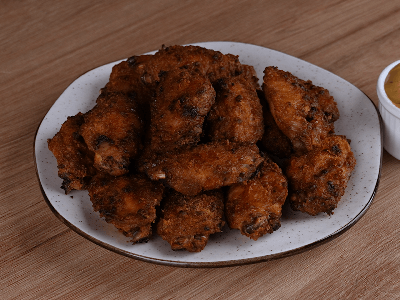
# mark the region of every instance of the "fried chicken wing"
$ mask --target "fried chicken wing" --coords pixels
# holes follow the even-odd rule
[[[218,83],[216,100],[207,118],[208,133],[209,137],[212,141],[225,140],[229,140],[233,142],[246,143],[255,143],[262,138],[264,130],[263,123],[263,116],[262,107],[253,83],[244,76],[238,76],[221,79]]]
[[[260,172],[252,179],[246,182],[234,184],[229,187],[227,198],[225,205],[225,216],[230,228],[240,230],[242,234],[247,236],[255,240],[267,233],[271,233],[280,228],[280,219],[282,212],[282,207],[286,199],[288,192],[288,186],[287,181],[280,168],[270,159],[266,158],[263,163]]]
[[[313,85],[311,81],[304,81],[287,72],[282,71],[275,67],[267,67],[264,72],[263,85],[263,90],[271,112],[278,126],[282,131],[291,141],[295,151],[304,153],[320,145],[322,140],[328,136],[334,133],[334,123],[339,117],[339,113],[336,103],[333,98],[326,89]]]
[[[311,215],[316,215],[321,212],[325,212],[329,215],[333,213],[345,191],[346,187],[356,163],[353,153],[347,140],[344,136],[333,135],[323,140],[322,146],[307,153],[301,156],[292,156],[286,170],[286,174],[289,182],[289,197],[292,209],[305,212]]]
[[[199,142],[203,129],[204,120],[215,101],[215,91],[207,77],[202,74],[196,67],[184,67],[176,69],[163,73],[157,86],[155,99],[151,104],[151,121],[149,133],[147,136],[149,143],[146,147],[146,151],[154,151],[161,153],[175,149],[185,145],[193,145]]]
[[[137,157],[143,146],[142,139],[144,128],[143,121],[139,113],[135,100],[121,93],[111,93],[100,96],[95,107],[84,115],[85,121],[80,129],[80,133],[83,137],[89,149],[95,153],[94,160],[94,167],[100,171],[106,172],[114,176],[122,175],[127,173],[130,162]]]
[[[215,189],[238,182],[248,180],[255,171],[257,167],[263,160],[256,145],[255,144],[245,145],[237,144],[226,142],[216,142],[208,144],[201,144],[195,147],[180,149],[167,153],[163,156],[158,156],[142,166],[141,170],[145,172],[153,180],[164,179],[166,183],[177,191],[183,194],[192,196],[204,191]]]
[[[187,65],[193,64],[198,67],[201,73],[208,77],[212,83],[221,78],[235,76],[243,72],[243,68],[239,61],[237,56],[230,54],[225,55],[220,52],[197,46],[188,46],[174,45],[176,46],[163,47],[156,53],[152,57],[151,61],[147,60],[145,68],[142,70],[143,78],[146,83],[153,83],[159,80],[159,75],[161,71],[167,71]],[[138,56],[134,56],[127,60],[131,67],[135,67],[137,63],[141,64],[142,60]]]
[[[156,217],[156,207],[159,205],[163,195],[163,186],[158,182],[152,182],[143,174],[134,174],[115,177],[105,174],[99,174],[94,177],[88,189],[91,202],[92,202],[94,210],[99,212],[101,217],[105,218],[106,222],[113,224],[116,228],[126,236],[131,238],[132,243],[144,242],[148,240],[152,234],[152,225],[155,221]]]
[[[96,173],[96,169],[93,167],[94,153],[89,150],[82,137],[79,133],[81,125],[84,123],[84,116],[81,112],[76,115],[68,117],[61,127],[60,131],[51,139],[48,140],[48,147],[57,160],[58,176],[63,179],[63,182],[61,188],[64,189],[67,195],[72,190],[80,190],[85,189],[91,178]]]
[[[223,216],[223,193],[217,190],[208,192],[194,196],[186,196],[176,192],[172,192],[172,194],[166,197],[164,206],[162,210],[162,215],[157,225],[157,233],[171,245],[172,250],[177,250],[184,249],[190,252],[199,252],[205,248],[211,234],[220,232],[224,225]]]
[[[123,92],[127,94],[134,94],[141,106],[146,106],[151,98],[155,85],[160,79],[160,75],[165,72],[188,65],[193,65],[197,67],[203,75],[206,75],[212,83],[220,78],[234,76],[242,73],[243,69],[238,59],[238,57],[230,54],[225,55],[218,51],[211,50],[197,46],[185,46],[175,45],[177,46],[163,47],[153,55],[149,55],[133,56],[113,67],[109,81],[103,90],[105,93],[114,91]]]

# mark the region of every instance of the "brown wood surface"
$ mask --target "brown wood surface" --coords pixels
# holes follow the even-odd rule
[[[36,129],[44,115],[67,86],[86,71],[109,62],[157,49],[163,44],[169,45],[211,41],[230,41],[250,43],[281,51],[313,63],[338,75],[357,86],[377,105],[376,84],[380,72],[390,63],[400,59],[400,2],[391,0],[373,1],[352,0],[346,1],[254,1],[246,0],[224,1],[18,1],[0,1],[0,206],[0,299],[369,299],[400,299],[400,184],[400,162],[384,151],[380,185],[371,207],[359,222],[338,238],[300,254],[276,260],[248,265],[213,269],[189,269],[164,266],[134,260],[104,249],[81,237],[58,220],[49,209],[41,193],[35,171],[33,155],[33,143]]]

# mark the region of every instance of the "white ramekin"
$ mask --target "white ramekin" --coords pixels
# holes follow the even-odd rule
[[[390,70],[398,64],[400,63],[400,59],[399,61],[394,62],[385,68],[380,75],[377,84],[377,93],[379,100],[379,109],[383,122],[383,127],[384,131],[383,136],[383,143],[385,150],[395,158],[400,160],[400,108],[394,105],[387,95],[385,91],[384,86],[385,80]]]

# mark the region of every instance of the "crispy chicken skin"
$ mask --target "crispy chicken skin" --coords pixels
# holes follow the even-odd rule
[[[165,200],[162,211],[162,215],[157,225],[157,233],[171,245],[172,250],[177,250],[184,249],[190,252],[199,252],[204,249],[208,241],[210,235],[214,233],[220,232],[224,225],[223,216],[223,193],[219,190],[202,193],[196,196],[186,196],[176,192],[172,192]]]
[[[51,139],[48,140],[48,147],[57,160],[58,176],[63,179],[62,187],[67,195],[72,190],[80,190],[85,189],[92,176],[96,174],[96,170],[93,166],[93,162],[94,156],[93,152],[89,151],[82,137],[79,133],[80,127],[84,122],[84,116],[81,112],[76,115],[68,117],[61,127],[60,131]]]
[[[339,113],[336,103],[333,98],[326,89],[313,85],[311,81],[304,81],[287,72],[282,71],[275,67],[267,67],[264,71],[263,86],[263,90],[271,112],[278,126],[287,137],[291,140],[294,150],[301,153],[311,150],[315,147],[320,145],[322,140],[328,136],[334,133],[334,123],[339,117]]]
[[[148,80],[146,80],[146,69],[148,64],[151,64],[154,59],[154,55],[142,55],[138,56],[134,56],[120,63],[113,66],[108,83],[106,85],[102,90],[102,93],[117,92],[126,94],[134,98],[137,97],[138,101],[142,100],[142,96],[149,97],[151,92],[149,88],[151,87]]]
[[[313,150],[303,155],[291,157],[286,172],[289,183],[289,197],[292,208],[312,215],[316,215],[321,212],[325,212],[329,215],[333,213],[345,191],[346,187],[356,163],[353,153],[347,140],[344,136],[333,135],[325,139],[321,147]]]
[[[142,106],[146,106],[153,93],[154,87],[159,80],[162,73],[188,65],[195,65],[203,75],[206,75],[212,83],[221,78],[234,76],[243,73],[243,68],[238,59],[238,57],[230,54],[225,55],[218,51],[211,50],[197,46],[185,46],[175,45],[177,46],[163,47],[153,55],[149,55],[133,56],[113,67],[110,79],[103,91],[104,93],[116,91],[134,95]]]
[[[156,88],[156,95],[151,104],[151,120],[150,129],[146,139],[150,142],[146,147],[146,151],[154,151],[161,153],[175,149],[185,145],[193,145],[199,142],[202,131],[204,120],[215,101],[215,91],[207,77],[200,73],[199,68],[183,66],[184,67],[165,72],[160,77],[160,82]]]
[[[130,238],[133,243],[147,241],[152,234],[152,225],[155,221],[156,217],[156,206],[159,205],[163,195],[163,186],[158,182],[152,182],[143,174],[124,175],[118,177],[114,177],[107,174],[99,174],[94,177],[88,189],[91,202],[92,202],[94,210],[99,212],[101,217],[105,218],[106,222],[113,224],[116,228],[126,236]]]
[[[264,133],[260,142],[260,145],[263,151],[265,151],[270,154],[278,157],[282,159],[289,158],[292,152],[292,145],[288,137],[284,135],[277,125],[270,111],[268,103],[265,98],[262,92],[259,92],[258,95],[263,108],[264,129]]]
[[[195,147],[180,149],[167,153],[163,156],[158,156],[142,166],[142,171],[145,171],[152,180],[164,179],[167,184],[177,191],[183,194],[193,196],[198,194],[203,191],[212,190],[235,183],[244,181],[249,179],[263,160],[256,145],[255,144],[245,145],[235,144],[228,141],[205,144],[201,144]]]
[[[253,66],[249,65],[242,64],[243,71],[242,76],[243,76],[251,83],[255,90],[260,91],[261,91],[261,88],[259,83],[259,79],[257,76],[257,74]]]
[[[207,119],[208,133],[209,137],[212,141],[225,140],[229,140],[233,142],[246,143],[255,143],[263,137],[263,116],[262,107],[253,83],[244,76],[237,76],[219,80],[217,86],[217,96],[214,104]]]
[[[97,101],[97,105],[91,110],[84,115],[85,121],[80,129],[80,133],[83,137],[89,149],[95,153],[94,160],[94,167],[100,171],[109,173],[110,175],[117,176],[126,174],[131,161],[137,157],[143,146],[142,141],[144,126],[139,112],[135,100],[121,93],[108,93],[110,94],[100,96]]]
[[[282,207],[288,194],[288,186],[287,181],[280,168],[270,159],[266,158],[262,165],[259,173],[253,178],[246,182],[234,184],[229,188],[225,205],[225,216],[230,228],[240,230],[242,234],[247,236],[255,240],[267,233],[271,233],[281,227],[280,220],[282,212]]]

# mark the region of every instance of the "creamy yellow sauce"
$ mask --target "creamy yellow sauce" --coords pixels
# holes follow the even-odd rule
[[[384,86],[385,90],[386,93],[388,97],[396,106],[400,108],[400,64],[397,64],[388,74],[386,78]]]

